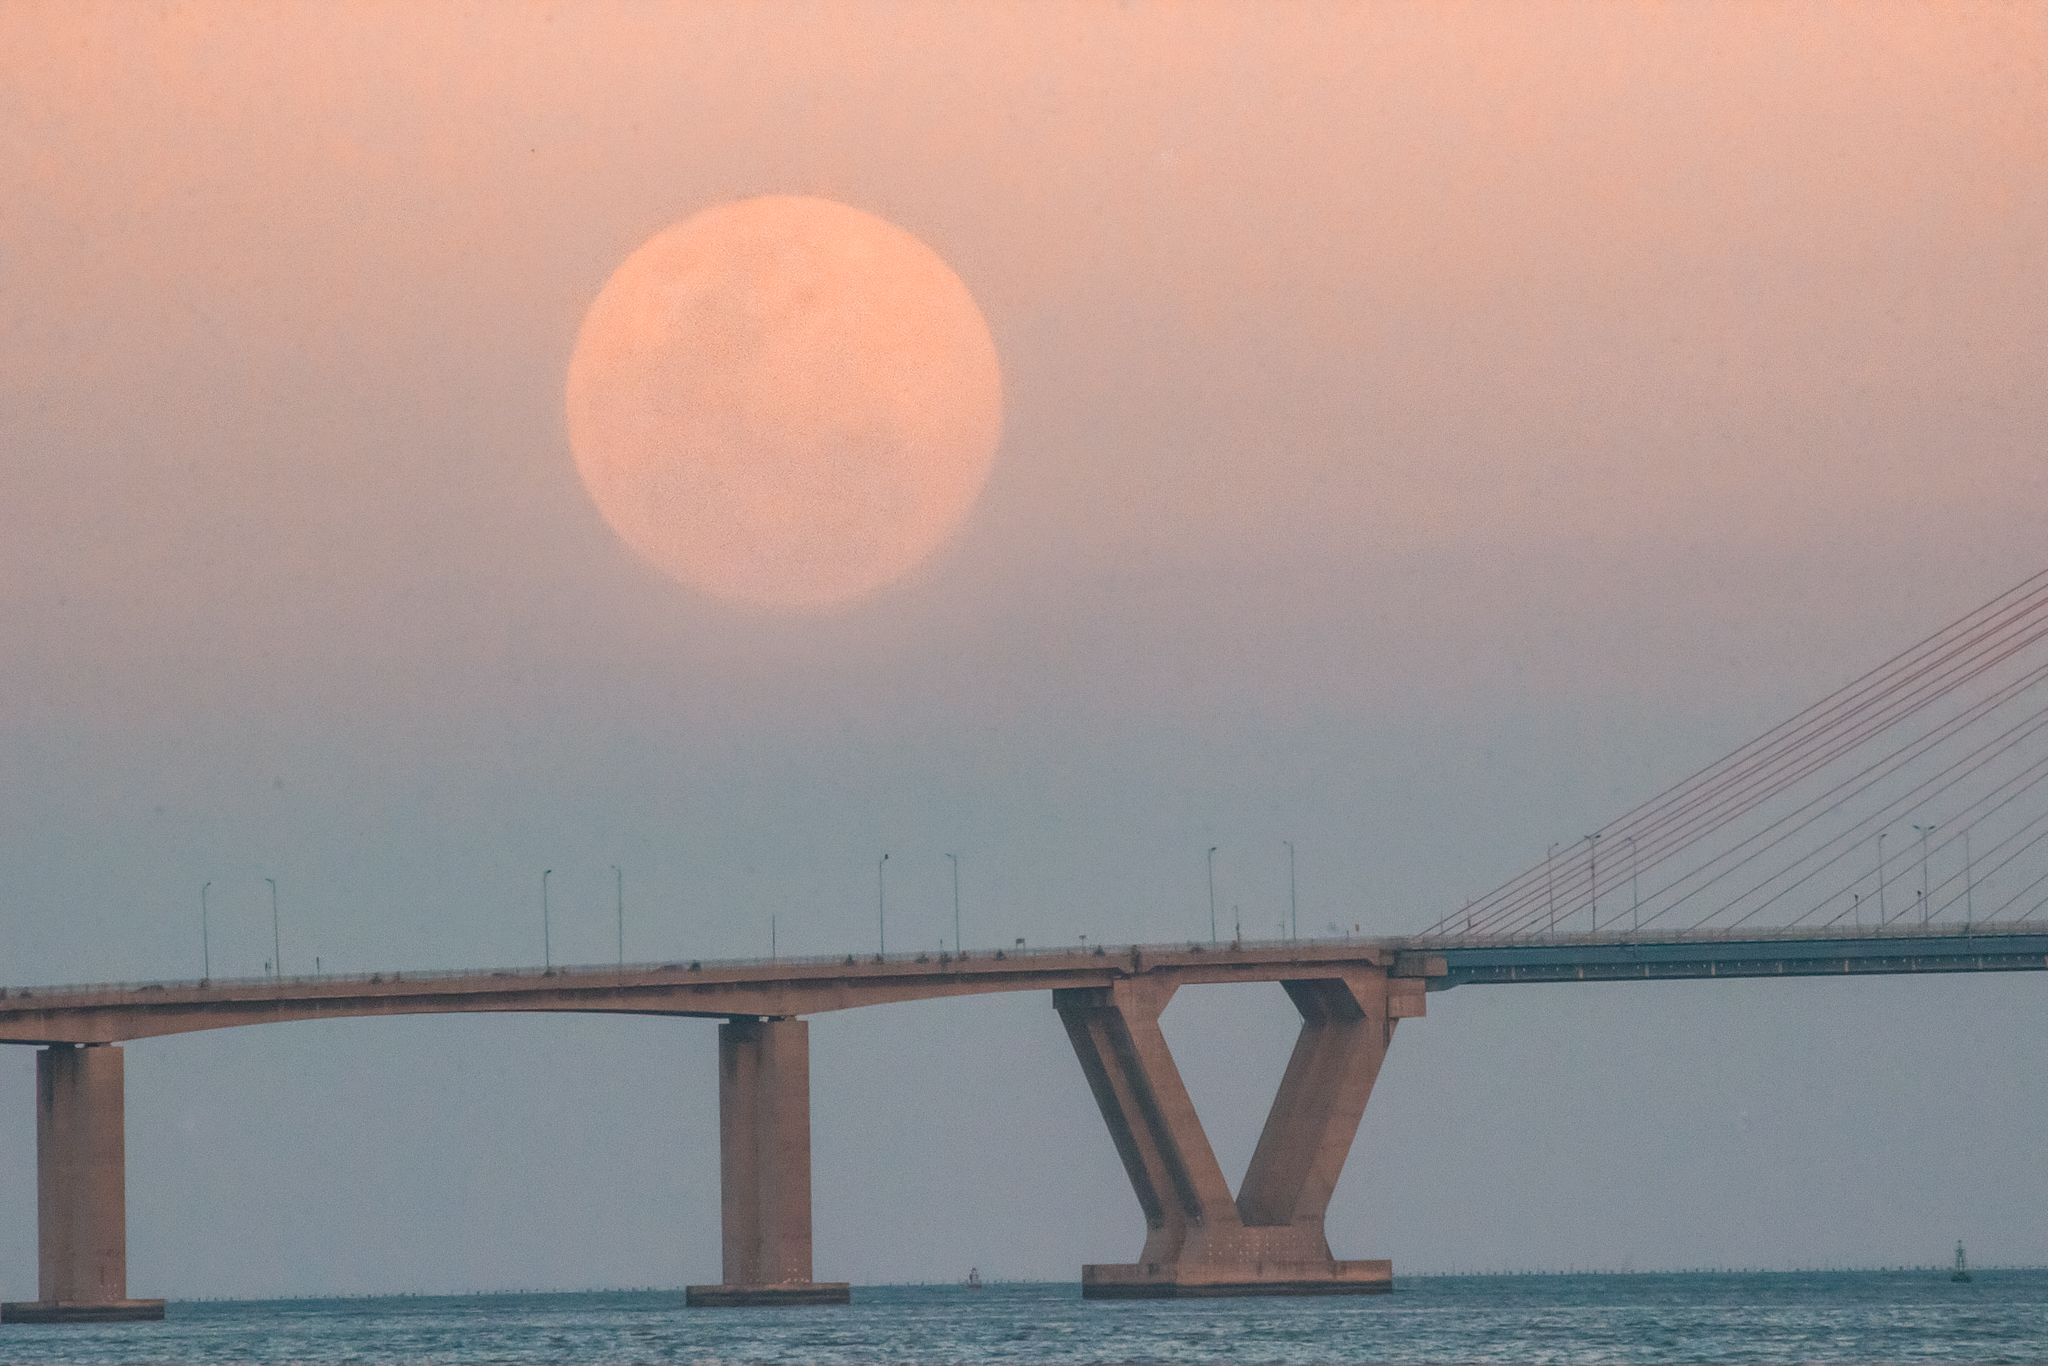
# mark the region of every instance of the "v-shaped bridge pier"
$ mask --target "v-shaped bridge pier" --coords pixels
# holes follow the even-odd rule
[[[1323,1228],[1327,1209],[1399,1017],[1423,1014],[1422,982],[1390,980],[1383,968],[1355,968],[1330,976],[1281,981],[1302,1016],[1301,1031],[1239,1192],[1233,1197],[1161,1031],[1160,1016],[1178,987],[1173,977],[1131,978],[1105,986],[1056,990],[1053,998],[1144,1212],[1148,1233],[1137,1263],[1084,1266],[1083,1294],[1095,1298],[1375,1292],[1391,1288],[1391,1261],[1335,1259]]]

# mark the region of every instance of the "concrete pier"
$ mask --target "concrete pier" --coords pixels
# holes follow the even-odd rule
[[[841,1304],[849,1301],[848,1284],[814,1282],[812,1255],[810,1130],[807,1021],[789,1017],[731,1019],[719,1027],[719,1080],[722,1218],[722,1283],[687,1287],[685,1303],[694,1307]]]
[[[37,1055],[38,1299],[0,1304],[0,1322],[39,1323],[147,1320],[163,1318],[164,1301],[129,1299],[126,1288],[124,1067],[120,1047],[57,1045],[42,1049]]]
[[[1360,969],[1329,977],[1282,982],[1303,1017],[1301,1032],[1239,1194],[1233,1198],[1159,1027],[1159,1018],[1175,989],[1172,981],[1138,980],[1054,992],[1055,1003],[1130,1178],[1148,1228],[1138,1262],[1084,1266],[1083,1295],[1090,1298],[1159,1298],[1224,1295],[1367,1293],[1391,1288],[1391,1262],[1334,1258],[1324,1231],[1324,1216],[1399,1016],[1422,1014],[1422,992],[1389,980],[1384,970]]]

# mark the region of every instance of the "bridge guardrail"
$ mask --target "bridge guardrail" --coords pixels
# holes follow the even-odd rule
[[[0,1005],[45,997],[84,998],[160,991],[449,981],[484,977],[539,982],[566,977],[593,978],[655,972],[722,971],[743,968],[942,965],[952,963],[1083,957],[1123,957],[1150,952],[1281,952],[1303,948],[1376,947],[1395,952],[1434,952],[1448,949],[1538,946],[1942,939],[2025,933],[2048,934],[2048,921],[2023,919],[1965,924],[1895,925],[1819,933],[1803,929],[1699,930],[1647,935],[1631,931],[1561,934],[1364,936],[1353,935],[1209,942],[1190,940],[1121,945],[1103,944],[1013,946],[957,952],[924,950],[887,954],[853,952],[749,958],[678,958],[629,963],[451,969],[391,969],[356,972],[246,976],[140,982],[109,982],[0,987]]]
[[[771,958],[676,958],[624,963],[592,963],[436,969],[386,969],[358,972],[270,975],[56,984],[0,988],[0,1002],[27,994],[78,995],[158,989],[221,988],[405,981],[421,982],[482,977],[504,977],[539,981],[566,976],[596,976],[654,972],[718,970],[754,967],[916,966],[955,962],[1078,957],[1127,957],[1136,952],[1276,951],[1305,946],[1334,947],[1348,944],[1392,948],[1405,940],[1352,935],[1291,940],[1171,941],[1121,945],[1097,943],[971,949],[965,952],[922,950],[884,954],[858,951],[801,955],[782,954]]]

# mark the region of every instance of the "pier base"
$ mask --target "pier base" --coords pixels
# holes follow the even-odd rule
[[[850,1287],[848,1283],[803,1282],[785,1285],[697,1285],[686,1287],[685,1298],[687,1307],[780,1307],[844,1305],[850,1303]]]
[[[38,1299],[0,1305],[0,1323],[99,1323],[162,1319],[164,1301],[131,1299],[126,1294],[124,1056],[116,1045],[62,1045],[46,1047],[37,1054]]]
[[[720,1118],[723,1282],[686,1287],[686,1304],[693,1307],[804,1306],[846,1304],[851,1300],[848,1284],[812,1280],[811,1176],[807,1022],[793,1017],[737,1017],[719,1027]]]
[[[36,1301],[0,1303],[0,1323],[39,1324],[95,1324],[143,1321],[161,1321],[165,1316],[165,1301],[158,1299],[126,1300],[86,1304],[73,1304]]]
[[[1232,1296],[1358,1294],[1385,1293],[1392,1289],[1392,1264],[1390,1260],[1327,1260],[1268,1262],[1228,1269],[1177,1265],[1095,1264],[1083,1266],[1082,1297],[1096,1299],[1142,1299]]]

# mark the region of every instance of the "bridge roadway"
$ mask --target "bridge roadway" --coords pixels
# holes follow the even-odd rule
[[[1049,991],[1141,1204],[1148,1236],[1136,1263],[1084,1267],[1083,1294],[1101,1297],[1367,1292],[1390,1287],[1391,1262],[1336,1260],[1324,1234],[1324,1215],[1397,1021],[1424,1015],[1424,994],[1461,985],[2048,970],[2048,920],[1984,925],[1805,931],[1615,932],[1498,939],[1470,936],[999,950],[742,961],[258,978],[0,990],[0,1042],[42,1046],[38,1056],[38,1300],[0,1305],[0,1321],[71,1322],[162,1317],[163,1301],[127,1297],[123,1042],[169,1034],[311,1019],[499,1011],[564,1011],[719,1018],[723,1282],[688,1289],[689,1302],[704,1305],[844,1302],[847,1285],[812,1279],[807,1019],[837,1009],[998,992]],[[1182,985],[1278,982],[1301,1012],[1302,1028],[1243,1182],[1230,1192],[1159,1028],[1160,1013]]]
[[[1096,988],[1140,978],[1171,979],[1176,986],[1337,976],[1354,969],[1381,970],[1435,992],[1466,984],[2040,970],[2048,966],[2048,920],[1822,931],[1613,932],[1507,937],[1407,937],[977,950],[965,953],[851,954],[755,960],[680,960],[662,963],[290,976],[0,989],[0,1044],[101,1044],[201,1030],[316,1019],[464,1012],[586,1012],[719,1018],[803,1016],[856,1007],[1000,992]]]

